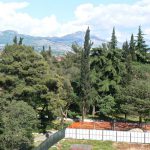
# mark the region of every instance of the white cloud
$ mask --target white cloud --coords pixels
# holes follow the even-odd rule
[[[16,3],[4,3],[0,2],[0,22],[0,30],[9,30],[9,29],[18,31],[19,33],[23,33],[38,36],[44,36],[55,35],[57,31],[59,28],[59,24],[55,16],[54,15],[43,17],[45,18],[40,19],[34,18],[28,14],[26,13],[22,13],[18,12],[18,9],[21,9],[26,7],[30,4],[26,2]]]
[[[27,7],[29,4],[25,2],[17,3],[4,3],[0,2],[0,19],[1,21],[0,26],[0,30],[4,30],[9,29],[16,30],[20,33],[24,33],[32,35],[47,36],[62,35],[73,32],[78,31],[85,31],[88,25],[91,29],[91,32],[97,35],[102,38],[106,39],[110,38],[113,26],[117,27],[116,28],[116,33],[121,41],[125,40],[130,37],[131,32],[136,33],[139,25],[141,25],[144,31],[150,39],[150,18],[149,20],[150,12],[150,0],[141,0],[131,4],[106,4],[94,5],[90,3],[80,5],[76,9],[74,13],[76,19],[66,22],[67,23],[62,23],[58,21],[55,15],[47,16],[41,19],[35,18],[26,13],[22,13],[17,10]]]
[[[117,36],[120,41],[123,41],[130,38],[131,33],[137,34],[138,26],[141,25],[144,32],[144,33],[148,34],[145,36],[150,39],[150,18],[149,20],[150,12],[150,1],[148,0],[142,0],[132,4],[106,4],[108,5],[101,4],[96,6],[92,4],[89,3],[80,5],[76,8],[75,13],[76,20],[73,21],[63,25],[63,32],[61,33],[66,33],[70,31],[67,29],[80,30],[86,30],[87,26],[89,25],[91,29],[91,33],[92,32],[102,38],[106,39],[110,39],[111,33],[114,26],[116,27],[116,32]]]

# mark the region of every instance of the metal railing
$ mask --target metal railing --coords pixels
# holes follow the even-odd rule
[[[52,146],[65,137],[65,129],[63,129],[55,133],[48,138],[37,147],[32,150],[47,150]]]

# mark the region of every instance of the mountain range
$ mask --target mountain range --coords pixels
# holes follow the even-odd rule
[[[41,51],[44,45],[45,49],[48,49],[49,46],[51,46],[52,52],[55,55],[61,55],[67,52],[67,51],[71,51],[71,47],[72,43],[76,42],[78,44],[82,46],[84,42],[84,40],[85,32],[82,32],[80,31],[60,37],[39,37],[22,34],[17,33],[16,31],[11,30],[7,30],[5,31],[1,31],[0,34],[0,49],[4,49],[2,48],[7,44],[11,44],[13,43],[13,39],[16,35],[18,38],[21,37],[23,38],[23,44],[28,45],[34,47],[35,50],[40,51]],[[106,43],[107,41],[103,39],[101,39],[94,35],[91,35],[91,40],[94,44],[94,46],[98,46],[102,44],[102,43]]]

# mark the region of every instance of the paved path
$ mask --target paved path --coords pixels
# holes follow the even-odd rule
[[[40,143],[45,140],[47,140],[45,139],[52,135],[56,132],[58,131],[47,131],[49,132],[45,134],[41,133],[33,133],[34,137],[34,141],[35,143],[39,142]]]

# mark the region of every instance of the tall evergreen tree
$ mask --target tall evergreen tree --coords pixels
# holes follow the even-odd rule
[[[50,58],[52,55],[52,53],[51,46],[49,46],[47,53]]]
[[[126,84],[131,80],[132,66],[132,62],[131,64],[132,60],[132,57],[130,49],[128,42],[127,40],[126,43],[125,41],[122,48],[123,50],[123,56],[125,61],[126,71],[126,75],[124,79],[125,79],[125,84]]]
[[[115,28],[114,26],[113,30],[110,43],[110,48],[112,49],[116,49],[117,47],[117,38],[115,34]]]
[[[129,49],[129,45],[127,40],[126,42],[124,42],[122,47],[123,51],[123,56],[126,60],[127,59],[127,55],[128,56],[130,52]]]
[[[132,33],[129,45],[129,47],[132,58],[133,61],[136,61],[136,57],[135,48],[135,44],[134,35]]]
[[[141,61],[145,61],[146,54],[148,49],[146,43],[144,39],[144,36],[142,35],[144,35],[141,29],[141,26],[139,26],[137,37],[137,42],[136,47],[138,54],[138,60]]]
[[[88,28],[85,35],[84,48],[82,51],[81,64],[81,93],[80,97],[81,95],[82,105],[82,121],[84,121],[84,118],[86,114],[87,109],[89,105],[90,99],[90,51],[92,44],[90,40],[90,31],[89,26]]]

